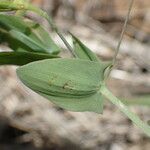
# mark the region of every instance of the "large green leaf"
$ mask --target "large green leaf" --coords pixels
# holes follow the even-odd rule
[[[49,54],[35,53],[31,52],[33,53],[29,52],[0,52],[0,65],[24,65],[31,62],[45,59],[57,58],[58,56],[53,55]]]
[[[98,99],[98,92],[103,81],[104,77],[104,71],[109,65],[109,63],[101,63],[78,59],[54,59],[50,60],[46,60],[34,62],[21,67],[17,69],[17,74],[24,84],[36,92],[53,101],[59,105],[61,107],[66,108],[69,110],[79,111],[79,109],[85,111],[95,111],[92,109],[96,108]],[[88,102],[87,106],[84,102],[81,102],[81,107],[79,107],[80,103],[79,105],[80,100],[86,101]],[[101,96],[100,98],[99,96],[100,102],[102,102]],[[95,112],[98,112],[98,109],[96,109]],[[70,103],[66,104],[68,100]],[[76,99],[75,103],[72,102]],[[92,101],[90,104],[88,101]],[[99,107],[101,113],[101,106],[100,108]],[[91,107],[90,109],[89,103]],[[101,103],[100,106],[102,105]]]

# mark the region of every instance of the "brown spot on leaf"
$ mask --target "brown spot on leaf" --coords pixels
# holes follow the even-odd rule
[[[71,81],[70,80],[63,85],[63,89],[68,89],[72,90],[73,88],[70,84]]]

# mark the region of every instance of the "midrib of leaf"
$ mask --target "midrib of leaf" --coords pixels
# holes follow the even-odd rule
[[[120,109],[120,111],[122,111],[133,123],[143,131],[146,135],[150,137],[150,126],[142,121],[139,117],[128,109],[128,107],[110,92],[105,85],[105,84],[101,87],[100,91],[105,97]]]

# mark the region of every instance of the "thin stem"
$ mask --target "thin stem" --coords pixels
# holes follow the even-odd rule
[[[47,13],[44,14],[44,15],[47,21],[48,21],[52,28],[58,35],[62,40],[68,49],[74,57],[76,57],[76,53],[75,55],[74,51],[70,45],[64,37],[62,33],[61,33],[52,19],[52,18],[49,17]]]
[[[58,35],[64,43],[70,52],[74,57],[76,57],[76,53],[75,55],[74,51],[70,45],[64,37],[62,33],[61,33],[52,19],[47,13],[42,10],[37,8],[30,5],[29,4],[30,10],[31,10],[37,13],[42,16],[47,20],[51,27]]]
[[[29,3],[28,2],[24,2],[24,0],[15,0],[10,2],[8,1],[5,2],[5,1],[0,2],[0,10],[8,10],[12,11],[10,10],[23,11],[28,11],[26,10],[32,11],[38,14],[46,19],[51,26],[52,28],[58,35],[62,40],[68,49],[75,58],[76,56],[74,52],[74,51],[70,45],[59,30],[58,29],[54,22],[50,16],[48,16],[48,14],[42,10],[38,8],[33,6]]]
[[[127,25],[129,18],[132,7],[134,0],[130,0],[129,8],[125,21],[122,31],[120,37],[116,50],[115,54],[113,58],[113,66],[115,64],[117,55],[119,52],[120,48],[123,38],[125,32],[127,27]]]
[[[64,37],[62,33],[60,32],[56,26],[57,25],[53,26],[53,29],[58,35],[62,40],[72,55],[74,57],[76,57],[76,53],[75,55],[74,51],[70,45]],[[48,18],[49,24],[50,22]],[[53,25],[54,25],[54,24],[53,23]]]
[[[129,110],[127,106],[123,103],[109,91],[105,85],[103,85],[100,90],[101,93],[107,98],[122,111],[129,119],[141,129],[142,129],[144,133],[150,137],[150,126],[142,121],[138,116]]]

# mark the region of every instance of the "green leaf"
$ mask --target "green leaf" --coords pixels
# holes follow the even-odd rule
[[[1,28],[7,31],[13,30],[17,30],[24,33],[26,32],[27,28],[31,27],[22,20],[24,19],[17,16],[10,15],[4,14],[0,14],[0,28]]]
[[[17,47],[22,47],[22,49],[29,51],[37,52],[41,51],[40,52],[53,54],[53,53],[57,54],[59,51],[60,53],[60,49],[51,38],[46,30],[43,28],[38,24],[28,20],[29,21],[24,21],[23,18],[16,16],[0,14],[0,33],[3,34],[4,34],[5,38],[4,38],[6,43],[7,41],[9,45],[13,50],[17,51],[18,50]],[[6,31],[5,32],[5,33],[1,31],[2,30]],[[11,38],[14,41],[12,42],[11,43]],[[12,43],[16,42],[15,43],[15,44]],[[7,37],[6,35],[7,33]],[[8,39],[9,37],[9,41]]]
[[[0,8],[1,10],[4,9],[7,11],[10,10],[10,11],[14,10],[18,11],[18,10],[22,11],[20,10],[27,11],[31,11],[41,16],[42,17],[44,17],[48,22],[52,28],[62,40],[67,47],[69,51],[70,51],[73,56],[75,56],[74,52],[72,48],[68,42],[66,40],[62,34],[58,29],[54,22],[53,23],[53,19],[44,11],[32,5],[31,4],[31,3],[23,1],[14,1],[10,3],[6,3],[6,1],[4,4],[0,2]]]
[[[74,50],[77,58],[87,60],[99,62],[101,62],[100,60],[94,52],[93,52],[88,48],[76,37],[71,33],[70,34],[72,35]],[[106,68],[104,73],[105,79],[106,80],[108,78],[112,68],[112,64],[110,62],[110,65]]]
[[[34,11],[38,13],[39,12],[40,14],[41,10],[40,9],[33,6],[28,2],[28,0],[25,1],[21,0],[1,0],[0,3],[0,10],[5,11],[14,11],[23,10],[27,10]]]
[[[13,1],[11,0],[1,0],[0,3],[0,10],[6,11],[10,11],[17,10],[19,9],[18,4],[13,3]],[[20,6],[20,8],[21,8],[21,7]]]
[[[17,73],[22,82],[27,86],[36,92],[54,102],[60,106],[69,110],[79,111],[90,111],[101,112],[102,110],[102,100],[103,102],[101,95],[99,98],[99,103],[97,103],[98,101],[98,92],[104,79],[104,70],[111,64],[107,63],[101,63],[78,59],[54,59],[50,60],[46,60],[34,62],[21,67],[17,69]],[[81,107],[78,106],[80,106],[80,102],[81,100],[86,102],[81,102]],[[67,103],[68,100],[71,103]],[[80,67],[80,72],[79,69],[79,65]],[[99,109],[97,108],[99,105]],[[74,103],[72,102],[75,101]]]
[[[103,112],[103,107],[104,99],[102,95],[98,93],[92,95],[87,97],[79,98],[71,98],[65,97],[65,98],[63,97],[51,96],[47,94],[42,94],[44,93],[36,92],[39,94],[48,99],[52,102],[60,107],[71,111],[80,112],[88,111],[92,112],[101,113]]]
[[[47,51],[42,45],[38,43],[34,40],[27,36],[21,32],[14,30],[12,30],[9,32],[11,36],[12,37],[17,40],[21,42],[26,45],[32,49],[32,51],[37,52],[45,52],[43,53],[47,52]]]
[[[71,33],[70,34],[72,35],[73,43],[75,54],[76,54],[78,58],[83,59],[94,61],[99,61],[99,59],[94,52],[93,52],[87,47],[76,37]]]
[[[28,52],[26,51],[30,52],[33,52],[33,50],[28,46],[24,44],[18,40],[12,37],[9,33],[10,32],[8,32],[4,30],[0,29],[0,44],[3,43],[7,43],[9,47],[13,50],[17,52],[22,51]]]
[[[46,50],[51,53],[55,53],[56,54],[60,52],[60,49],[55,43],[50,36],[49,37],[48,31],[46,31],[43,27],[36,23],[36,24],[32,22],[30,22],[31,24],[31,30],[30,34],[26,34],[31,38],[33,39],[37,42],[40,42],[43,47],[45,47]]]
[[[10,30],[17,30],[21,32],[26,32],[27,28],[27,25],[23,22],[21,18],[9,15],[0,14],[0,34],[1,36],[0,43],[7,42],[10,48],[14,50],[15,51],[21,51],[19,50],[27,51],[25,50],[30,51],[32,51],[32,49],[28,46],[13,38],[9,33]]]
[[[31,62],[45,59],[57,58],[58,56],[47,54],[38,53],[24,52],[0,52],[0,65],[24,65]]]

